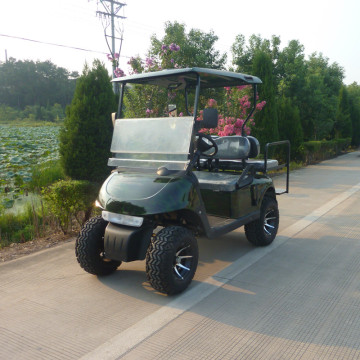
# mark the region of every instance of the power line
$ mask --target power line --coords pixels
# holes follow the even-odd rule
[[[108,54],[105,52],[87,49],[76,47],[60,44],[47,42],[21,37],[3,34],[0,34],[0,36],[10,38],[38,43],[42,44],[49,45],[66,48],[83,51],[96,53],[103,54]]]

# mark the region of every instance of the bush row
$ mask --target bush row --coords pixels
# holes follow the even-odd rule
[[[343,139],[339,139],[316,141],[311,141],[303,143],[300,147],[299,152],[303,163],[308,164],[325,160],[336,156],[348,150],[351,144],[351,138],[347,138]]]

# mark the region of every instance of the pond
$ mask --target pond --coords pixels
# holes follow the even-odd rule
[[[21,194],[21,190],[31,179],[31,168],[35,165],[58,159],[59,157],[59,136],[60,126],[22,126],[0,125],[0,198],[2,205],[6,208],[11,208],[18,202],[22,204],[26,202],[23,195]]]

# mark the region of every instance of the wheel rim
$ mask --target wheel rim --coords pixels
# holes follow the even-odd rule
[[[264,218],[264,231],[266,235],[270,236],[274,235],[273,234],[276,230],[276,222],[277,218],[274,209],[271,209],[267,211]]]
[[[191,249],[190,245],[180,249],[176,252],[173,266],[173,270],[176,277],[177,278],[181,280],[184,280],[190,272],[191,270],[192,260],[193,256],[191,254]]]

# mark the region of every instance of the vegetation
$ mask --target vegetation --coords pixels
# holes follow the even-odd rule
[[[0,193],[5,193],[8,205],[15,200],[16,197],[21,190],[29,190],[29,184],[32,180],[32,168],[39,163],[46,163],[51,164],[58,159],[58,150],[59,144],[58,137],[60,126],[44,126],[40,127],[30,126],[20,126],[0,125]]]
[[[60,136],[60,153],[61,163],[66,175],[75,180],[87,180],[91,182],[100,182],[105,179],[109,172],[107,164],[107,160],[110,154],[110,148],[112,133],[112,124],[110,114],[116,110],[116,105],[115,96],[113,92],[108,73],[103,64],[96,60],[91,70],[86,66],[81,77],[78,80],[71,105],[67,107],[66,114],[67,115]]]
[[[8,62],[0,64],[0,248],[12,242],[22,242],[45,234],[48,228],[69,232],[74,224],[81,224],[90,214],[97,191],[98,185],[110,172],[106,164],[108,158],[112,128],[109,114],[117,109],[106,69],[100,61],[95,61],[91,69],[86,66],[81,76],[77,73],[58,67],[49,61],[18,60],[11,58]],[[315,53],[306,58],[303,45],[294,39],[282,48],[280,37],[274,36],[269,40],[253,34],[247,41],[241,33],[235,38],[232,48],[232,70],[259,76],[263,82],[259,87],[259,105],[254,119],[256,125],[246,129],[259,139],[262,145],[269,141],[288,138],[291,142],[292,158],[301,163],[308,163],[336,155],[352,146],[360,146],[360,84],[343,85],[344,69],[321,54]],[[166,22],[165,35],[160,39],[154,34],[144,60],[139,55],[130,59],[130,74],[164,69],[197,66],[225,70],[227,55],[216,50],[217,35],[212,31],[206,32],[196,29],[187,30],[185,24]],[[215,92],[210,88],[201,101],[200,108],[217,106],[221,115],[222,124],[214,131],[220,135],[237,134],[251,103],[247,102],[248,89],[242,88],[231,91],[225,89]],[[141,90],[135,86],[125,96],[125,115],[134,117],[155,116],[162,114],[173,99],[179,104],[178,113],[185,112],[184,99],[170,91],[155,92],[149,86]],[[30,199],[26,195],[29,191],[35,194],[19,213],[13,209],[19,198]],[[123,76],[125,72],[118,68],[115,75]],[[110,60],[118,59],[118,54],[112,54]]]
[[[47,210],[54,215],[57,222],[64,234],[66,234],[71,230],[72,220],[75,219],[80,226],[90,217],[95,199],[99,190],[97,186],[87,181],[69,180],[61,180],[48,187],[44,188],[42,192]]]
[[[17,60],[11,57],[6,63],[2,63],[0,67],[0,104],[18,109],[23,110],[28,106],[37,106],[46,108],[55,104],[60,104],[62,108],[69,104],[72,98],[75,87],[75,80],[78,76],[78,72],[70,72],[64,68],[58,67],[50,61],[40,62],[36,62],[28,60]]]

